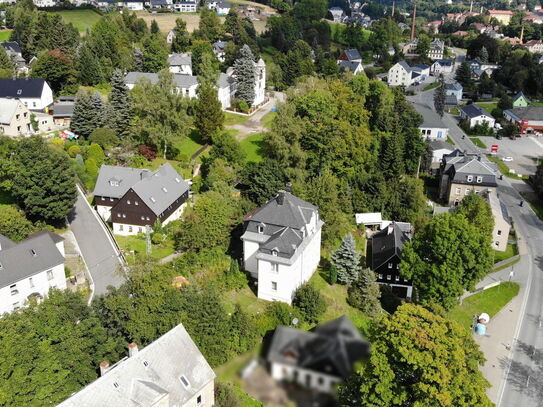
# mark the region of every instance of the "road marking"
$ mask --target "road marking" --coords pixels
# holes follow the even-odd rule
[[[535,143],[540,147],[543,149],[543,144],[536,139],[532,137],[528,137],[529,140],[531,140]]]

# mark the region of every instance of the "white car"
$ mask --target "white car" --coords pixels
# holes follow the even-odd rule
[[[502,161],[506,162],[510,162],[513,161],[513,158],[509,156],[505,157],[504,158],[503,156]]]

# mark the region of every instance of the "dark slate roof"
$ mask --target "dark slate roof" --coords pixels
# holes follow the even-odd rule
[[[59,103],[55,103],[52,108],[53,110],[53,117],[71,117],[73,114],[75,102],[60,102]]]
[[[100,169],[93,194],[97,196],[120,199],[131,187],[141,180],[144,176],[148,176],[150,170],[116,166],[102,165]],[[119,184],[117,185],[112,185],[112,180],[114,184]]]
[[[189,53],[174,53],[168,56],[168,62],[170,66],[175,66],[188,65],[192,66],[192,61],[191,54]]]
[[[524,120],[543,121],[543,106],[535,106],[531,105],[526,107],[518,107],[511,109],[509,109],[505,112],[510,112],[514,114],[520,120]]]
[[[435,63],[439,63],[439,65],[444,66],[452,66],[452,60],[447,60],[441,59],[443,60],[439,60],[435,61]]]
[[[442,156],[445,164],[443,172],[449,175],[449,178],[452,183],[480,186],[495,187],[497,186],[496,177],[496,170],[488,162],[484,161],[479,157],[475,155],[466,155],[458,150],[455,150],[450,154]],[[482,176],[482,182],[476,182],[477,176]],[[468,181],[468,176],[472,176],[472,181]]]
[[[274,234],[264,244],[260,246],[260,250],[266,253],[270,253],[275,250],[284,255],[290,258],[295,252],[298,246],[302,243],[303,239],[301,232],[295,230],[289,227],[285,227]]]
[[[317,209],[317,207],[293,195],[289,192],[282,191],[274,198],[269,201],[263,206],[255,211],[246,216],[245,220],[247,221],[300,229],[309,222],[312,215]]]
[[[363,65],[361,63],[357,61],[353,61],[341,60],[338,65],[340,69],[348,70],[354,73],[360,65]]]
[[[418,64],[413,67],[414,68],[416,68],[421,70],[425,70],[431,68],[428,65],[424,64]]]
[[[404,60],[402,60],[397,63],[401,66],[408,72],[412,71],[412,67],[408,65],[406,61]]]
[[[447,127],[437,113],[426,106],[417,103],[413,103],[413,106],[418,113],[423,117],[423,123],[418,127],[425,128],[447,128]]]
[[[445,85],[445,89],[448,90],[458,91],[458,90],[462,91],[463,89],[462,85],[458,82],[453,82],[451,83],[446,83]]]
[[[369,343],[360,334],[346,315],[336,319],[317,327],[312,331],[304,331],[288,327],[280,326],[275,330],[267,357],[268,361],[295,366],[345,379],[352,371],[354,363],[363,359],[369,355]]]
[[[5,41],[7,42],[2,42],[0,43],[6,52],[10,52],[18,54],[21,54],[21,50],[18,43],[14,41]]]
[[[24,79],[0,79],[0,97],[25,98],[40,98],[44,89],[45,81],[44,79],[36,78],[26,78]]]
[[[409,236],[394,222],[393,222],[382,230],[374,234],[372,238],[372,270],[375,270],[387,262],[395,255],[401,258],[404,244],[410,241]]]
[[[465,106],[464,106],[460,109],[470,118],[472,118],[477,117],[482,115],[487,117],[494,118],[487,111],[474,104],[470,104]]]
[[[47,270],[64,263],[64,257],[55,245],[64,239],[48,231],[43,231],[30,236],[25,240],[18,243],[8,242],[4,236],[2,241],[8,245],[0,251],[0,287],[6,287],[28,277]]]
[[[348,49],[344,51],[344,52],[349,61],[355,60],[358,59],[362,59],[362,57],[357,49]]]
[[[522,97],[524,97],[524,98],[529,105],[531,102],[524,94],[522,91],[520,91],[514,96],[513,101],[514,102],[518,99]]]
[[[446,95],[445,98],[445,105],[448,106],[457,106],[458,104],[458,100],[456,96],[457,95]]]
[[[157,73],[132,72],[128,72],[125,77],[125,84],[136,84],[140,80],[144,78],[148,79],[153,85],[157,83],[159,78]],[[198,84],[197,77],[192,75],[178,74],[174,74],[173,79],[174,83],[180,88],[185,89]]]

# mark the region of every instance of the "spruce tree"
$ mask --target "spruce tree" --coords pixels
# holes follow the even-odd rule
[[[234,69],[236,85],[236,98],[245,101],[250,107],[254,101],[255,95],[256,71],[254,60],[254,56],[248,45],[244,45],[241,49],[239,58],[234,63]]]
[[[347,300],[350,305],[361,310],[363,312],[371,316],[375,316],[382,309],[379,301],[380,295],[380,290],[379,285],[376,281],[375,273],[366,267],[360,271],[358,278],[348,289],[348,296]]]
[[[103,124],[105,109],[104,103],[100,95],[96,92],[91,95],[88,92],[82,91],[77,94],[71,123],[71,127],[74,132],[83,138],[87,139],[94,130]]]
[[[208,54],[204,54],[202,63],[200,67],[201,73],[199,77],[198,99],[195,110],[195,125],[202,139],[206,143],[210,141],[215,134],[223,128],[224,119],[224,115],[220,101],[218,99],[217,91],[215,83],[218,75],[214,71],[211,59]]]
[[[331,262],[337,273],[338,281],[342,284],[352,284],[358,277],[361,269],[360,262],[361,255],[355,250],[355,241],[352,234],[347,234],[343,239],[339,249],[332,253],[331,257],[332,261]]]
[[[117,69],[113,73],[111,80],[112,87],[109,98],[110,104],[110,126],[116,133],[120,137],[125,138],[130,135],[131,126],[131,122],[133,115],[129,90],[124,81],[124,76],[121,70]]]
[[[480,50],[479,57],[482,63],[483,62],[488,62],[489,54],[487,49],[484,45]]]
[[[446,94],[444,79],[442,73],[439,78],[439,85],[434,94],[434,105],[436,112],[440,115],[438,116],[443,117],[445,108],[445,104]]]
[[[151,25],[150,30],[151,34],[158,34],[160,30],[158,24],[154,18],[151,23]]]
[[[81,48],[78,56],[79,78],[81,84],[89,86],[95,85],[101,82],[103,78],[100,64],[99,60],[87,44],[84,44]]]
[[[4,77],[7,78],[12,76],[13,74],[14,69],[14,65],[6,51],[5,51],[3,47],[0,47],[0,77]]]
[[[400,135],[394,134],[395,135],[390,135],[386,138],[384,148],[381,156],[380,165],[381,169],[387,180],[398,180],[401,175],[404,174],[404,170],[403,155],[401,145]]]

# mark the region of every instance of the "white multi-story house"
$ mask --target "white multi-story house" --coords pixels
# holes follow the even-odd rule
[[[51,288],[66,289],[66,280],[64,268],[65,256],[63,238],[48,231],[41,231],[30,236],[24,241],[17,243],[0,234],[0,314],[13,311],[24,306],[28,300],[35,298],[39,300],[45,298]]]
[[[266,65],[261,57],[255,64],[256,75],[255,90],[255,98],[253,102],[253,106],[257,106],[265,102],[265,97],[266,75]]]
[[[539,40],[532,40],[527,42],[523,45],[528,49],[529,52],[536,54],[543,54],[543,41]]]
[[[188,75],[192,75],[192,63],[191,52],[185,53],[174,53],[169,55],[168,60],[169,68],[170,72],[178,74]]]
[[[197,97],[198,80],[196,76],[177,73],[173,75],[173,81],[175,85],[175,92],[184,96],[191,98]],[[137,82],[141,80],[149,80],[152,85],[158,83],[159,77],[157,73],[132,72],[128,72],[125,77],[125,83],[128,89],[133,89]]]
[[[452,60],[437,60],[431,65],[430,69],[430,73],[435,76],[439,76],[440,74],[444,74],[453,72],[454,65]]]
[[[33,131],[31,123],[31,114],[28,108],[18,99],[0,98],[0,135],[10,136],[8,137],[26,136],[31,135]]]
[[[144,9],[144,4],[143,0],[123,0],[119,2],[116,4],[120,7],[124,7],[132,11],[140,11]]]
[[[293,195],[289,192],[280,191],[277,196],[269,201],[262,207],[248,214],[245,219],[245,231],[241,238],[243,242],[243,252],[244,268],[257,280],[258,290],[257,297],[271,301],[282,301],[290,304],[296,289],[309,279],[318,266],[320,259],[321,230],[323,223],[320,219],[317,207]]]
[[[407,64],[406,61],[402,60],[397,63],[390,68],[388,72],[388,82],[389,86],[402,86],[407,87],[413,84],[416,79],[418,75],[414,75],[412,67]]]
[[[22,79],[16,78],[11,79],[0,79],[0,98],[7,98],[18,99],[31,110],[43,110],[53,104],[53,92],[45,80],[38,78],[26,78]]]
[[[485,122],[491,128],[493,128],[495,124],[495,120],[493,116],[485,110],[474,104],[468,104],[470,105],[463,106],[460,110],[460,118],[469,122],[470,127],[477,125],[483,125]]]
[[[424,139],[431,140],[439,139],[443,140],[447,139],[449,131],[448,127],[444,124],[442,120],[436,112],[421,104],[413,103],[415,110],[422,116],[423,120],[422,124],[418,127]]]
[[[193,1],[178,1],[173,4],[174,11],[175,10],[179,12],[196,12],[197,10],[197,2]]]
[[[370,344],[361,335],[358,330],[345,315],[317,327],[312,331],[306,331],[280,325],[275,331],[270,346],[267,357],[270,367],[271,376],[276,380],[281,381],[291,382],[320,393],[334,394],[337,385],[347,378],[353,370],[354,364],[368,357]]]
[[[133,235],[145,232],[147,226],[153,226],[157,220],[165,225],[174,220],[179,219],[186,205],[189,193],[190,186],[175,170],[170,164],[166,163],[154,171],[125,167],[102,165],[98,177],[94,191],[94,196],[97,213],[107,222],[112,222],[113,233],[121,235]]]
[[[439,40],[435,40],[430,43],[430,47],[428,51],[428,58],[432,59],[433,60],[442,60],[444,56],[445,46],[444,42]]]
[[[140,407],[211,407],[215,406],[214,393],[215,374],[181,323],[150,344],[140,350],[135,342],[128,345],[128,356],[111,366],[107,361],[100,362],[100,377],[58,405],[58,407],[103,407],[107,406]]]

